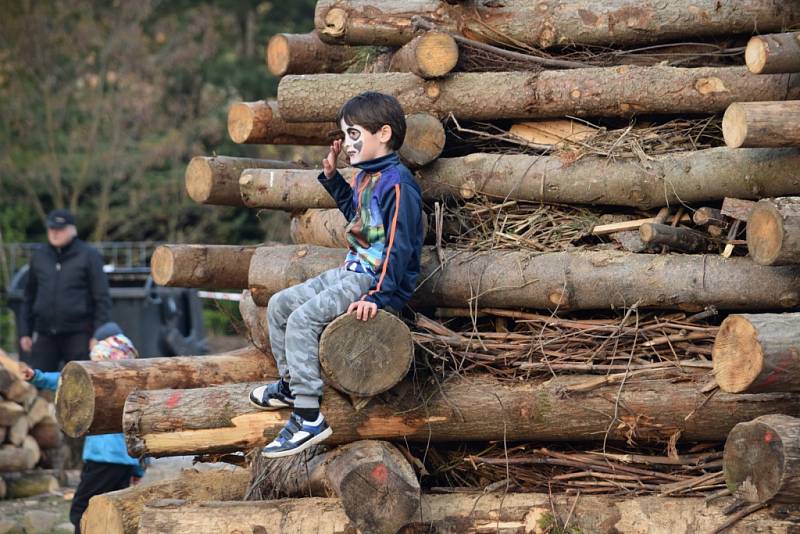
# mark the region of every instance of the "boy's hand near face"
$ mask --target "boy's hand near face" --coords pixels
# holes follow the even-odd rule
[[[33,369],[23,363],[20,363],[20,371],[23,377],[26,381],[29,381],[33,379],[35,372]]]
[[[348,308],[347,313],[351,313],[355,311],[356,317],[359,320],[366,321],[376,316],[378,309],[376,304],[365,300],[360,300],[352,303]]]
[[[327,179],[332,178],[336,172],[336,165],[337,159],[342,147],[342,139],[337,139],[331,144],[329,152],[325,159],[322,159],[323,171]]]

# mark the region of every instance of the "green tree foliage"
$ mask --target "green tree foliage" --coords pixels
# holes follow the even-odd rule
[[[228,140],[225,115],[230,102],[274,97],[278,81],[266,71],[263,49],[270,35],[280,32],[303,32],[312,29],[314,0],[271,1],[239,0],[141,0],[133,1],[41,0],[12,0],[0,6],[0,231],[7,241],[43,239],[43,216],[53,207],[68,207],[78,215],[80,235],[92,240],[165,240],[175,242],[238,243],[287,238],[286,217],[269,214],[260,217],[249,210],[195,205],[184,192],[183,174],[192,156],[217,154],[286,159],[318,159],[319,151],[283,147],[242,147]]]

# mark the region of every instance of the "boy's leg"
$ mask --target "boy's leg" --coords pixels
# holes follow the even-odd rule
[[[331,273],[340,269],[333,269],[297,285],[281,290],[270,298],[267,309],[267,316],[269,328],[269,338],[271,347],[281,378],[288,382],[290,372],[286,361],[285,346],[285,338],[288,319],[292,312],[325,289],[326,285],[324,281],[331,277]]]
[[[318,408],[323,385],[320,374],[319,353],[319,340],[323,330],[331,321],[346,311],[351,304],[367,292],[373,281],[370,275],[345,271],[341,268],[329,287],[296,309],[288,318],[286,333],[286,357],[290,375],[290,388],[295,398],[295,408]]]
[[[133,467],[129,465],[95,462],[86,460],[82,471],[79,484],[74,495],[69,515],[70,521],[75,527],[75,533],[80,534],[80,524],[81,518],[87,507],[91,497],[104,493],[128,487],[133,471]]]

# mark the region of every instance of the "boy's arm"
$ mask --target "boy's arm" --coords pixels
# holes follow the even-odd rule
[[[35,369],[33,378],[29,382],[38,389],[43,390],[57,390],[58,380],[60,376],[60,372],[43,372],[39,369]]]
[[[386,252],[381,271],[368,292],[362,299],[376,304],[380,310],[385,308],[396,291],[402,278],[407,272],[409,259],[417,248],[421,247],[422,235],[417,235],[421,230],[422,205],[419,191],[411,185],[397,182],[382,200],[381,208],[386,234]]]
[[[353,204],[353,190],[337,170],[331,178],[327,178],[324,172],[320,173],[318,180],[336,202],[339,209],[344,215],[348,223],[355,215],[355,208]]]

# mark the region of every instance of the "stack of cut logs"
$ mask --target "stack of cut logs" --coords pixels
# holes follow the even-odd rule
[[[46,396],[40,396],[37,389],[23,379],[16,362],[0,350],[0,498],[20,498],[53,491],[60,486],[51,469],[33,469],[38,466],[57,467],[67,452],[62,449],[62,435],[56,423],[54,405]]]
[[[68,436],[124,431],[131,454],[143,456],[193,455],[250,467],[245,470],[189,472],[176,480],[93,498],[84,519],[87,532],[387,532],[406,531],[477,532],[635,531],[696,532],[731,526],[734,531],[789,532],[800,520],[794,508],[764,507],[767,500],[796,503],[800,493],[800,345],[800,315],[790,313],[800,302],[800,187],[800,134],[791,119],[799,92],[800,50],[794,33],[757,37],[744,49],[753,32],[780,32],[800,23],[800,4],[775,0],[640,2],[549,1],[319,0],[312,34],[273,36],[267,47],[268,68],[281,79],[276,101],[240,102],[229,108],[228,133],[237,143],[327,145],[337,133],[336,113],[347,99],[369,89],[396,95],[407,113],[408,133],[400,154],[422,187],[428,222],[418,289],[401,320],[386,313],[365,327],[344,316],[326,328],[319,345],[326,386],[321,409],[335,431],[324,447],[289,460],[268,462],[244,452],[261,447],[281,429],[289,413],[258,411],[247,399],[250,388],[275,377],[265,311],[273,294],[342,264],[346,247],[344,219],[318,181],[316,164],[214,156],[193,158],[186,171],[186,191],[198,203],[290,211],[293,245],[165,245],[155,252],[150,267],[158,284],[242,291],[240,309],[252,346],[232,353],[119,362],[72,362],[65,368],[57,400],[58,419]],[[744,64],[762,64],[753,75]]]

